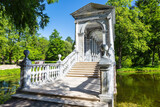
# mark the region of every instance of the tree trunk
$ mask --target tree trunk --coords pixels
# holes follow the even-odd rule
[[[2,63],[4,66],[5,62],[5,58],[6,57],[2,56]]]
[[[154,66],[155,58],[155,43],[153,49],[152,62],[152,66]]]
[[[118,62],[118,69],[121,69],[122,65],[121,67],[122,54],[122,47],[120,45],[119,50],[118,57],[119,55]]]
[[[158,51],[159,61],[160,59],[160,47],[158,47]]]
[[[12,64],[12,50],[9,54],[9,63]]]

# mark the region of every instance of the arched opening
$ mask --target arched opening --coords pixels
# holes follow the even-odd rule
[[[102,30],[103,28],[101,24],[97,22],[88,22],[86,26],[85,25],[84,33],[85,31],[84,40],[84,61],[87,62],[97,62],[99,61],[101,56],[100,49],[100,45],[102,44],[103,40]]]

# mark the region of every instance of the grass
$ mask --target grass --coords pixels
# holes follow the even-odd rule
[[[10,69],[4,70],[0,70],[0,77],[11,76],[16,75],[20,75],[20,69],[18,68],[16,69]]]
[[[15,76],[12,75],[10,76],[0,77],[0,81],[5,81],[3,80],[8,81],[16,81],[20,79],[20,75],[13,75]]]
[[[45,61],[45,63],[56,63],[58,61]]]
[[[58,61],[45,61],[45,63],[56,63]],[[31,61],[33,65],[34,63],[35,65],[35,61]]]
[[[157,66],[153,67],[137,67],[129,68],[125,68],[117,69],[118,74],[125,75],[136,74],[134,73],[139,74],[160,74],[160,66]]]

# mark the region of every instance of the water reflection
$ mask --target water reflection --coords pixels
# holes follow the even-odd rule
[[[117,95],[117,100],[116,98],[119,107],[135,106],[146,107],[160,107],[160,74],[134,74],[130,75],[117,75],[117,90],[118,94]]]
[[[19,79],[14,79],[10,80],[6,80],[8,81],[4,80],[2,80],[4,81],[0,80],[0,104],[2,104],[10,98],[10,95],[14,94],[16,91],[16,90],[19,86]]]
[[[116,101],[118,106],[119,107],[160,107],[160,74],[151,74],[153,75],[145,74],[134,74],[130,75],[117,75],[117,92],[118,92]],[[8,80],[9,76],[7,79],[1,80],[0,81],[0,104],[4,103],[6,101],[10,98],[10,95],[15,93],[17,88],[19,87],[19,77],[17,78],[13,78]]]

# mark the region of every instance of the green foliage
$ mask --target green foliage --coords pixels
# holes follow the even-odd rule
[[[44,60],[45,58],[46,53],[48,49],[49,42],[46,38],[42,37],[32,36],[27,44],[29,45],[26,46],[26,50],[27,48],[30,52],[29,59],[32,60]]]
[[[150,51],[151,47],[149,46],[148,42],[151,42],[152,35],[150,31],[152,29],[150,24],[147,24],[142,21],[143,17],[142,19],[141,17],[145,16],[141,9],[143,8],[133,7],[132,8],[131,1],[133,0],[108,0],[107,4],[110,5],[115,6],[116,8],[116,18],[115,33],[116,37],[115,42],[115,48],[117,59],[118,57],[117,62],[118,68],[121,68],[121,63],[123,67],[128,67],[132,65],[134,66],[141,65],[146,65],[150,63],[151,55],[150,57],[151,52]],[[125,57],[129,58],[130,61],[128,62],[132,62],[132,64],[127,65],[126,63],[127,61],[123,59],[127,58]],[[140,0],[142,1],[144,0]],[[158,13],[160,13],[159,11]],[[147,20],[149,20],[148,18]]]
[[[52,60],[57,61],[59,59],[58,56],[60,54],[62,55],[62,59],[61,57],[62,61],[67,55],[68,57],[68,54],[72,52],[72,44],[69,42],[61,40],[61,38],[63,37],[59,36],[59,33],[55,28],[52,34],[51,34],[49,38],[50,38],[49,42],[50,41],[48,48],[48,50],[46,54],[46,60]]]
[[[156,64],[157,60],[156,59],[156,53],[160,53],[159,51],[160,43],[159,38],[160,40],[160,1],[158,0],[137,0],[136,3],[137,7],[139,8],[141,13],[143,14],[141,15],[139,15],[140,20],[147,25],[150,26],[150,30],[149,30],[151,37],[150,35],[150,40],[147,41],[148,47],[149,45],[150,50],[148,50],[148,56],[149,56],[151,52],[152,54],[152,65]],[[159,58],[160,56],[160,55],[158,56]]]
[[[9,20],[14,23],[14,24],[18,30],[23,30],[28,27],[29,27],[31,32],[33,33],[38,27],[38,24],[41,28],[45,28],[43,27],[46,26],[49,21],[49,17],[44,13],[45,7],[45,0],[13,0],[15,1],[9,0],[2,0],[0,3],[1,10],[6,16],[10,18]],[[48,4],[55,3],[53,2],[58,2],[58,0],[47,0]],[[41,19],[40,20],[38,23],[37,18]]]
[[[60,39],[63,37],[59,36],[59,33],[55,28],[52,33],[49,37],[50,42],[51,41],[55,39],[55,38]]]
[[[72,44],[70,42],[66,41],[64,41],[65,49],[64,53],[66,54],[64,55],[65,57],[69,55],[72,51]]]
[[[125,67],[131,67],[132,66],[132,62],[131,58],[127,57],[123,57],[122,62],[122,66]]]
[[[20,69],[8,69],[6,70],[0,70],[0,77],[10,76],[13,75],[11,76],[16,75],[20,75]]]
[[[61,54],[62,55],[62,59],[64,59],[64,54],[65,56],[64,50],[65,52],[65,46],[64,41],[58,38],[53,39],[55,40],[50,41],[49,48],[46,54],[46,60],[58,60],[58,55]]]
[[[69,36],[68,36],[65,41],[67,41],[71,43],[72,45],[73,43],[73,41],[71,37]]]

